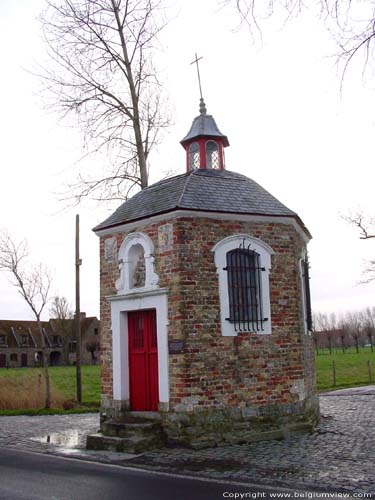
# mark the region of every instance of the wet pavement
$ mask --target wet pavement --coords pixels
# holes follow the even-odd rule
[[[42,453],[47,453],[152,470],[232,481],[298,489],[307,491],[346,492],[362,497],[365,492],[375,494],[375,385],[326,393],[320,396],[322,418],[317,430],[313,434],[291,437],[284,440],[206,449],[197,451],[178,448],[164,449],[140,455],[135,455],[84,450],[86,435],[97,431],[99,426],[99,414],[72,415],[0,417],[0,446]]]

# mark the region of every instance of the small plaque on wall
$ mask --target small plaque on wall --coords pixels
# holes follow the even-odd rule
[[[185,342],[181,340],[176,340],[172,341],[169,341],[168,344],[169,350],[169,354],[180,354],[184,352],[185,346]]]
[[[116,259],[117,249],[116,238],[112,237],[113,238],[106,239],[104,243],[104,257],[106,262],[110,261],[114,261]]]
[[[159,249],[161,253],[168,251],[173,249],[173,225],[171,224],[166,224],[164,225],[159,227],[158,230],[158,235]]]

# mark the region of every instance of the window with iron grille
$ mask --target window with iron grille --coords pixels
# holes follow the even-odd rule
[[[261,273],[266,270],[260,265],[260,255],[248,248],[239,248],[228,252],[226,256],[227,260],[227,264],[226,269],[228,276],[229,317],[225,319],[233,323],[236,331],[262,331],[264,323],[268,319],[264,317],[262,299],[262,284]]]
[[[311,304],[310,281],[309,270],[310,266],[307,254],[301,261],[301,277],[302,285],[303,305],[304,309],[305,331],[310,333],[312,330],[312,311]]]
[[[215,262],[218,275],[221,331],[223,336],[235,336],[242,332],[248,332],[262,334],[272,334],[269,280],[269,275],[271,268],[271,258],[274,253],[273,249],[260,239],[244,234],[237,234],[225,238],[217,243],[212,250],[215,254]]]

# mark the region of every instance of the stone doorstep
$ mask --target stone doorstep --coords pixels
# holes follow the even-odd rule
[[[121,417],[113,418],[102,423],[102,432],[87,437],[87,449],[107,450],[132,453],[140,453],[162,447],[166,445],[166,437],[163,432],[160,414],[153,412],[129,412]],[[309,422],[298,422],[265,428],[260,429],[243,422],[235,423],[231,431],[216,435],[211,432],[199,432],[197,428],[192,427],[185,430],[182,435],[168,435],[167,446],[181,446],[196,449],[237,444],[242,444],[266,440],[278,440],[289,437],[290,435],[310,432],[314,429]]]
[[[148,411],[126,411],[123,415],[119,416],[115,416],[109,417],[108,421],[111,421],[121,423],[151,423],[149,422],[157,423],[161,423],[161,417],[160,413],[156,412]]]
[[[163,443],[161,437],[153,435],[151,436],[132,436],[127,438],[112,436],[106,436],[101,433],[97,433],[87,436],[86,448],[90,450],[121,452],[136,454],[162,447]]]
[[[140,435],[144,436],[148,435],[152,433],[161,433],[160,423],[156,422],[136,423],[123,422],[114,419],[103,422],[102,431],[103,435],[108,436],[127,437],[133,435]]]
[[[159,414],[155,412],[129,412],[123,416],[111,419],[103,422],[102,427],[102,432],[88,436],[86,445],[87,449],[116,451],[117,452],[140,453],[164,446],[164,437],[162,433],[161,423]]]
[[[130,414],[129,415],[135,418],[140,418],[144,419],[149,420],[161,421],[161,415],[159,412],[149,411],[132,411],[128,413]]]

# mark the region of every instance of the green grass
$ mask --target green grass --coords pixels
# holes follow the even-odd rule
[[[316,356],[317,383],[319,391],[331,390],[341,388],[363,385],[367,385],[375,382],[375,352],[371,352],[371,348],[359,348],[359,354],[354,348],[346,350],[344,355],[341,349],[332,349],[332,355],[330,355],[328,349],[319,351],[319,355]],[[333,361],[335,361],[336,367],[336,386],[333,385]],[[369,379],[368,362],[370,360],[372,375],[372,380]]]
[[[328,350],[320,350],[316,358],[318,391],[323,391],[369,384],[375,382],[375,352],[371,352],[371,348],[361,348],[357,354],[355,349],[346,350],[344,355],[341,349],[333,349],[331,356]],[[0,410],[0,415],[18,415],[22,414],[33,415],[39,415],[61,413],[75,413],[97,411],[100,404],[100,366],[86,366],[82,367],[82,386],[83,404],[67,410],[46,409],[24,410]],[[49,367],[51,380],[56,389],[67,399],[76,400],[76,369],[72,366]],[[43,370],[39,368],[23,368],[11,369],[1,368],[0,373],[0,379],[10,377],[15,378],[29,376],[37,377],[39,372],[43,378]],[[336,365],[336,386],[333,385],[333,374],[332,365],[334,360]],[[370,383],[367,361],[371,362],[372,378]]]
[[[0,411],[0,415],[23,414],[44,414],[82,412],[93,411],[98,410],[100,403],[100,367],[96,365],[86,365],[82,367],[82,405],[68,410],[57,410],[53,409],[49,410],[42,409],[34,410],[4,410]],[[71,400],[76,400],[76,368],[73,366],[56,366],[54,367],[49,367],[50,378],[53,385],[64,398]],[[14,379],[26,377],[37,377],[40,373],[43,380],[43,368],[14,368],[12,369],[0,368],[0,379],[10,377]]]

